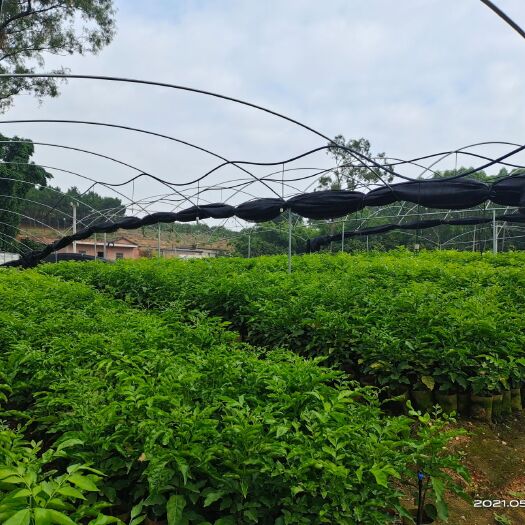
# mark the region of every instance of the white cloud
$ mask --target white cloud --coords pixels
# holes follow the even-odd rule
[[[122,76],[171,82],[218,92],[252,101],[296,118],[330,136],[369,137],[375,150],[397,157],[407,158],[490,139],[524,143],[525,71],[525,42],[480,2],[449,0],[360,1],[268,0],[261,2],[243,0],[187,1],[153,0],[149,3],[119,0],[118,34],[113,44],[97,57],[70,57],[60,61],[75,73]],[[219,100],[167,89],[115,83],[74,80],[64,87],[62,96],[39,107],[28,97],[21,97],[4,118],[54,118],[98,120],[148,129],[197,143],[235,160],[280,160],[324,143],[322,139],[275,117]],[[168,141],[122,131],[66,125],[23,124],[1,126],[4,134],[16,133],[37,140],[79,146],[113,156],[173,182],[187,182],[216,165],[217,160]],[[76,153],[39,147],[37,160],[111,182],[122,181],[134,174],[132,170]],[[499,0],[500,6],[525,26],[525,8],[522,0]],[[166,191],[160,184],[143,181],[135,186],[135,196],[145,196]],[[230,167],[209,178],[214,184],[240,175],[240,170]],[[296,165],[325,167],[330,159],[321,153]],[[57,182],[63,186],[79,182],[57,175]],[[269,195],[259,184],[250,190],[257,195]],[[252,169],[259,174],[272,170]],[[219,191],[209,198],[219,200]],[[121,191],[132,193],[129,185]]]

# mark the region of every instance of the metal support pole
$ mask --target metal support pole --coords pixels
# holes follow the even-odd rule
[[[161,225],[162,224],[158,223],[158,256],[160,259],[161,255]]]
[[[497,255],[498,249],[498,237],[496,219],[496,210],[493,210],[493,253]]]
[[[291,262],[292,246],[292,213],[290,208],[289,210],[289,219],[288,223],[289,228],[288,235],[288,273],[290,274],[292,270]]]
[[[249,233],[248,236],[248,258],[251,258],[251,233]]]
[[[107,259],[107,233],[104,233],[104,240],[103,255],[104,259]]]
[[[71,205],[73,209],[73,226],[72,224],[73,231],[73,235],[77,233],[77,204],[73,202],[72,201]],[[77,253],[77,246],[76,241],[73,241],[73,253]]]
[[[345,224],[343,220],[342,227],[341,244],[341,251],[344,252],[344,242]]]
[[[94,237],[94,245],[95,259],[98,259],[97,242],[97,235],[95,232]]]
[[[473,238],[473,242],[472,249],[473,253],[475,251],[476,239],[476,225],[474,225]]]
[[[366,248],[368,254],[369,251],[369,237],[367,234],[366,239]]]

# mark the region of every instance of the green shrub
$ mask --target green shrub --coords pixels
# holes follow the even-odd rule
[[[293,261],[294,272],[289,276],[286,271],[286,259],[282,257],[263,257],[256,259],[222,259],[193,261],[159,260],[126,261],[113,265],[87,264],[80,267],[74,263],[43,266],[41,271],[69,279],[83,281],[137,306],[159,310],[169,307],[172,302],[180,301],[191,310],[196,309],[224,319],[249,343],[269,348],[285,347],[307,357],[323,356],[328,364],[336,364],[357,377],[373,377],[378,386],[417,388],[423,378],[432,376],[436,389],[450,392],[481,389],[495,391],[511,385],[520,386],[525,380],[525,369],[521,364],[525,354],[525,276],[522,270],[525,254],[509,253],[499,255],[449,252],[431,252],[415,254],[400,250],[384,254],[355,255],[318,255],[295,257]],[[494,362],[508,361],[512,358],[516,365],[513,369],[492,366]]]
[[[340,373],[284,350],[262,351],[237,341],[236,334],[225,330],[224,321],[199,313],[192,313],[170,300],[162,312],[143,313],[80,284],[64,283],[36,272],[0,271],[0,367],[7,393],[2,415],[13,425],[25,419],[30,436],[39,436],[44,448],[67,450],[67,464],[88,465],[105,474],[96,489],[113,505],[113,514],[131,514],[136,525],[147,515],[182,524],[295,524],[332,523],[368,525],[390,523],[402,512],[400,489],[415,478],[415,468],[424,467],[433,480],[438,501],[446,487],[456,488],[448,469],[467,475],[444,447],[454,433],[446,429],[444,420],[430,420],[429,416],[387,417],[382,413],[376,390],[357,388]],[[44,464],[35,482],[40,483],[41,475],[62,484],[70,472],[63,468],[57,478]]]

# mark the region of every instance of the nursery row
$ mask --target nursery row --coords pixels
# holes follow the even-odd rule
[[[286,260],[282,257],[266,257],[255,260],[223,259],[194,261],[158,260],[129,261],[112,265],[93,264],[48,266],[41,270],[70,279],[83,281],[142,308],[165,309],[174,301],[225,319],[248,343],[269,348],[285,347],[305,356],[326,358],[327,363],[337,365],[363,383],[389,388],[392,394],[402,394],[409,389],[414,400],[424,406],[430,397],[449,396],[449,402],[466,410],[464,399],[505,395],[513,388],[517,408],[517,394],[525,381],[525,289],[524,257],[521,253],[489,254],[438,252],[414,254],[401,250],[383,254],[294,257],[292,275],[286,273]]]
[[[97,292],[82,283],[68,283],[31,271],[1,270],[0,275],[0,522],[6,524],[66,524],[151,523],[216,525],[241,524],[385,524],[406,513],[399,500],[417,484],[416,470],[423,467],[435,507],[429,506],[445,518],[444,491],[456,487],[449,475],[451,469],[468,476],[445,447],[453,432],[446,430],[445,421],[419,415],[392,417],[383,415],[374,389],[356,387],[342,374],[287,350],[258,350],[243,342],[218,319],[201,313],[191,313],[167,288],[162,311],[144,312]],[[142,265],[63,266],[61,270],[104,276],[104,286],[120,287],[126,295],[149,293],[173,273],[171,265]],[[140,274],[144,284],[136,288],[133,284]],[[153,273],[158,279],[148,285]]]

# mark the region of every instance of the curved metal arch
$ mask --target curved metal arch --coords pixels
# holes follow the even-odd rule
[[[525,39],[525,31],[513,20],[503,11],[498,7],[490,0],[480,0],[484,4],[503,20],[519,34]]]
[[[427,169],[431,168],[438,163],[452,155],[459,153],[464,153],[464,150],[470,149],[475,147],[487,145],[506,145],[515,147],[519,149],[522,148],[522,145],[515,143],[503,141],[484,141],[482,142],[474,143],[457,149],[425,156],[415,160],[421,160],[434,157],[440,156],[441,158],[437,160],[433,163]],[[460,176],[453,176],[452,178],[458,178],[463,177],[469,174],[463,174]],[[426,170],[420,174],[420,178],[423,176]],[[444,178],[440,180],[449,180],[450,178]],[[481,172],[481,169],[476,170]],[[521,168],[523,166],[516,166]]]
[[[161,179],[130,164],[112,157],[85,149],[69,146],[59,144],[39,142],[27,140],[0,140],[0,143],[7,143],[11,142],[18,143],[29,143],[51,147],[81,152],[111,161],[129,168],[141,173],[140,175],[123,184],[103,183],[99,181],[92,180],[93,184],[85,193],[97,185],[100,185],[106,187],[110,187],[121,186],[133,181],[142,176],[149,177],[167,186],[175,193],[181,193],[171,187],[170,185]],[[192,205],[194,204],[190,201],[189,201]],[[182,194],[181,197],[185,198]],[[87,177],[83,177],[89,180]]]
[[[0,195],[0,197],[3,197],[15,199],[33,203],[43,207],[55,210],[59,213],[66,216],[68,218],[72,219],[72,215],[65,212],[56,208],[56,204],[53,206],[29,199],[23,197],[19,197],[11,195]],[[85,206],[92,209],[92,213],[85,216],[77,221],[79,223],[83,226],[86,226],[83,221],[85,219],[97,213],[103,218],[107,220],[107,216],[103,214],[103,210],[97,210],[91,206],[88,205],[76,198],[71,196],[67,196],[72,200]],[[34,186],[34,184],[27,181],[19,181],[21,180],[5,177],[0,177],[0,180],[10,180]],[[59,194],[64,197],[66,194],[51,187],[46,187],[46,188]],[[114,210],[111,208],[107,210]],[[116,209],[122,209],[120,208],[113,208]],[[32,217],[31,220],[35,220]]]
[[[29,185],[33,187],[35,186],[35,184],[27,181],[23,181],[7,177],[0,177],[0,180],[8,180]],[[98,210],[74,197],[69,196],[70,199],[87,207],[87,208],[91,208],[92,212],[97,212]],[[50,186],[43,186],[48,190],[52,191],[60,195],[61,197],[66,195],[65,193],[54,188]],[[56,203],[55,208],[36,201],[31,201],[37,204],[51,208],[56,210]],[[71,218],[73,217],[64,212],[60,212]],[[42,165],[34,164],[36,166],[43,167],[47,167]],[[10,163],[21,164],[18,162],[8,162]],[[79,219],[78,222],[82,223],[82,219]],[[59,169],[49,167],[47,168],[52,169]],[[13,196],[9,195],[8,198]],[[67,171],[66,169],[61,171]]]
[[[0,197],[4,197],[32,203],[47,208],[52,208],[52,207],[46,204],[41,203],[37,201],[23,197],[19,197],[17,196],[0,194]],[[67,213],[60,210],[55,210],[68,218],[72,218],[72,215],[67,214]],[[0,177],[0,180],[3,180],[5,178]],[[30,220],[34,220],[32,217]]]
[[[29,250],[31,250],[31,248],[25,244],[20,241],[17,240],[16,237],[10,236],[3,232],[0,232],[0,236],[1,234],[2,236],[13,240],[17,243],[25,247]],[[32,237],[35,239],[39,242],[42,242],[38,238],[28,233],[26,234],[30,237]],[[0,221],[0,224],[2,225],[9,226],[13,226],[9,224],[2,221]],[[10,243],[11,245],[16,247],[16,243]],[[27,230],[22,230],[25,231]]]
[[[69,170],[52,166],[34,163],[11,161],[2,161],[0,164],[32,165],[43,168],[50,169],[73,175],[77,176],[80,178],[96,183],[97,181],[79,173]],[[129,201],[131,205],[135,203],[126,195],[112,188],[106,188]],[[69,196],[68,198],[96,211],[94,208],[79,199]],[[49,190],[59,193],[63,199],[67,194],[62,191],[58,191],[50,186],[44,186]],[[26,181],[20,181],[16,181],[35,186],[34,184]],[[9,180],[15,180],[10,178],[0,177],[0,179]],[[100,183],[100,185],[105,187],[105,183]],[[54,204],[55,210],[58,202]],[[1,139],[0,143],[2,143]]]
[[[58,230],[57,230],[51,226],[38,220],[34,218],[12,210],[8,210],[6,209],[0,208],[0,211],[3,212],[14,214],[20,216],[38,223],[42,225],[47,228],[51,229],[52,230],[60,235],[62,233]]]
[[[0,232],[0,238],[2,238],[3,242],[16,249],[20,243],[12,236],[6,234],[2,232]],[[27,245],[23,245],[29,250],[31,249]],[[17,252],[13,252],[17,254],[19,253]],[[1,268],[2,264],[0,264]]]
[[[170,83],[128,78],[98,75],[61,74],[55,73],[7,73],[0,74],[0,78],[55,78],[70,79],[97,80],[162,87],[199,94],[232,102],[264,112],[294,124],[322,138],[329,143],[332,147],[336,147],[345,151],[355,158],[365,160],[377,169],[383,170],[384,167],[372,159],[350,148],[337,144],[330,138],[321,132],[310,126],[296,119],[287,116],[283,114],[260,105],[256,104],[237,98],[210,91]],[[484,165],[459,176],[450,177],[449,180],[473,174],[499,162],[521,151],[525,150],[525,144],[515,150],[504,155]],[[406,180],[414,180],[391,170],[391,175],[399,177]],[[382,180],[379,174],[368,168],[381,180]],[[387,187],[389,184],[382,181]]]
[[[206,172],[198,179],[195,182],[202,180],[216,171],[230,164],[243,165],[268,166],[285,165],[323,150],[328,149],[333,146],[320,146],[293,157],[278,161],[266,162],[246,161],[238,160],[225,162],[217,166]],[[502,163],[502,161],[525,150],[525,145],[522,145],[509,152],[494,159],[491,159],[480,167],[473,168],[462,174],[442,178],[441,181],[453,180],[466,177],[481,171],[493,165]],[[392,170],[387,170],[390,175],[398,177],[404,180],[412,182],[421,180],[408,177],[400,174]],[[368,165],[364,165],[381,180],[385,186],[390,187],[390,184],[386,183],[378,173],[374,171]],[[460,152],[462,150],[457,150],[443,153],[444,157],[430,166],[431,167],[440,161],[452,154]],[[356,152],[349,152],[353,158],[371,160]],[[427,156],[418,158],[411,162],[437,156],[441,154],[433,154]],[[388,166],[382,165],[378,165],[381,170],[385,170]],[[429,170],[426,166],[424,173]]]
[[[225,157],[210,150],[192,143],[165,134],[128,126],[94,121],[69,120],[61,119],[24,119],[22,120],[0,120],[0,124],[19,123],[55,123],[76,124],[80,124],[104,127],[127,130],[149,135],[170,140],[197,150],[218,158],[231,164],[249,175],[257,181],[263,183],[268,189],[276,194],[272,189],[253,174],[241,166],[229,161]]]

